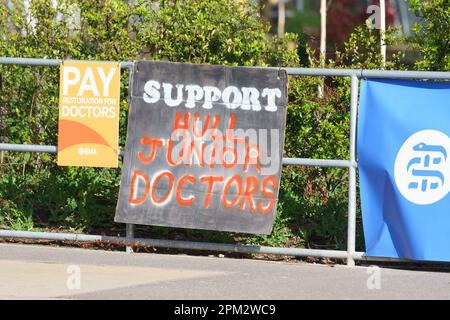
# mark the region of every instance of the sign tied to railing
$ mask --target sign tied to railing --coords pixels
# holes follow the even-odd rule
[[[117,222],[266,234],[271,232],[277,204],[285,126],[287,97],[287,75],[285,71],[273,69],[234,67],[139,61],[135,63],[131,105],[129,113],[126,150],[118,203],[115,218]]]
[[[58,145],[58,165],[67,166],[118,167],[118,157],[120,86],[120,68],[118,62],[102,62],[66,61],[61,64],[60,71],[59,124]]]
[[[450,82],[433,82],[380,79],[362,80],[360,111],[359,115],[358,150],[360,173],[361,204],[367,255],[419,260],[442,261],[450,261],[450,127],[449,123],[450,115],[449,101],[450,95]]]

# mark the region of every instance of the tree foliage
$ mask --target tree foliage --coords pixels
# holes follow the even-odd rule
[[[409,0],[412,12],[420,18],[420,22],[413,27],[414,35],[411,40],[416,49],[420,50],[423,58],[416,63],[417,68],[423,70],[446,71],[450,71],[450,4],[448,0]]]
[[[258,7],[252,1],[224,0],[131,1],[119,0],[60,0],[55,8],[52,0],[32,0],[28,11],[21,0],[13,0],[10,5],[0,0],[0,56],[92,60],[114,60],[118,61],[139,59],[249,66],[299,66],[295,36],[288,34],[283,38],[268,36],[268,28],[261,20]],[[53,227],[88,232],[98,228],[112,232],[121,227],[112,223],[120,178],[120,170],[67,167],[57,167],[54,155],[0,152],[0,226],[9,228],[28,229]],[[220,233],[180,230],[173,236],[171,228],[151,228],[160,235],[177,237],[182,233],[191,239],[214,241],[240,241],[268,245],[303,245],[326,244],[330,248],[345,248],[348,181],[347,170],[297,167],[284,167],[277,215],[273,235],[245,237]],[[349,132],[350,80],[345,78],[325,78],[325,98],[318,97],[317,87],[323,78],[291,76],[289,83],[289,101],[285,145],[285,157],[348,159]],[[58,91],[59,68],[40,67],[0,66],[0,142],[55,145],[57,140]],[[422,50],[423,58],[416,67],[431,70],[449,70],[448,37],[448,6],[445,0],[423,1],[410,0],[414,11],[429,23],[422,28],[416,27],[417,35],[413,41]],[[333,60],[327,61],[327,67],[376,69],[382,66],[379,32],[362,25],[353,31]],[[121,78],[120,146],[124,147],[128,107],[128,75],[126,70]],[[389,57],[386,69],[400,69],[401,53]],[[314,52],[305,48],[309,67],[318,67]],[[399,41],[392,28],[387,35],[388,44]]]
[[[55,8],[52,0],[32,0],[28,9],[21,0],[12,0],[9,6],[3,1],[0,6],[0,56],[12,57],[87,60],[114,60],[118,61],[140,59],[250,66],[281,66],[296,65],[298,61],[295,46],[288,44],[296,41],[295,37],[288,34],[283,39],[267,37],[268,29],[260,19],[257,4],[228,0],[201,1],[193,0],[168,1],[82,0],[60,0]],[[86,231],[93,228],[111,226],[120,177],[120,170],[66,167],[56,167],[54,155],[2,152],[0,162],[0,221],[11,227],[34,228],[34,223]],[[0,134],[2,142],[49,145],[55,145],[57,140],[58,91],[59,68],[42,67],[0,66]],[[128,75],[125,71],[121,79],[120,146],[124,147],[128,107]]]

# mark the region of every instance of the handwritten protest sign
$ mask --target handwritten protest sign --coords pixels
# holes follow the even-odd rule
[[[129,114],[125,157],[115,221],[128,223],[267,234],[271,232],[277,204],[284,137],[287,97],[287,74],[284,70],[262,68],[228,67],[174,63],[140,61],[135,63],[131,105]]]

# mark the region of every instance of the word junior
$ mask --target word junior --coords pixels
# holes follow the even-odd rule
[[[207,124],[212,122],[212,117],[206,116],[205,122],[207,129],[196,132],[195,127],[198,120],[198,113],[194,113],[192,122],[190,113],[177,112],[172,132],[181,132],[182,137],[187,138],[191,135],[200,137],[210,131],[210,139],[213,147],[209,153],[209,166],[203,169],[197,177],[190,174],[186,174],[180,177],[176,177],[168,170],[161,170],[149,176],[141,170],[135,169],[132,173],[129,201],[130,205],[142,205],[148,198],[153,205],[161,206],[167,204],[174,197],[176,202],[181,206],[192,206],[197,200],[198,193],[190,191],[204,188],[202,206],[209,209],[212,195],[219,193],[223,207],[228,208],[239,207],[241,212],[246,208],[253,214],[257,209],[260,214],[267,214],[271,212],[274,206],[278,185],[277,179],[273,175],[261,176],[261,168],[259,164],[260,149],[257,145],[248,144],[245,138],[237,138],[232,135],[216,135],[217,124],[221,117],[214,116],[215,120],[211,127]],[[141,164],[147,164],[155,160],[158,151],[167,147],[166,156],[167,168],[180,165],[183,161],[188,168],[193,164],[193,158],[197,158],[198,167],[204,167],[205,146],[202,141],[203,147],[196,149],[194,141],[183,146],[178,153],[178,159],[173,159],[173,135],[168,140],[148,137],[142,137],[140,143],[145,147],[150,149],[145,152],[139,151],[137,157]],[[225,169],[233,169],[240,158],[243,164],[241,174],[236,174],[236,168],[233,175],[225,176],[226,170],[212,171],[215,153],[219,154],[219,161],[218,166]],[[239,158],[236,149],[228,144],[220,150],[215,142],[224,141],[245,145],[244,157]],[[228,125],[228,134],[234,130],[235,115],[231,113]],[[250,167],[254,169],[250,173]],[[248,176],[243,176],[244,172]]]
[[[212,116],[208,115],[201,122],[197,111],[193,116],[189,113],[176,112],[176,115],[171,135],[168,139],[142,136],[140,142],[143,150],[138,152],[137,156],[141,163],[146,164],[153,162],[158,153],[162,151],[165,155],[167,164],[172,167],[184,164],[187,166],[197,165],[202,168],[207,167],[212,169],[217,165],[226,169],[230,169],[242,164],[246,173],[252,164],[258,172],[261,172],[260,162],[262,151],[258,145],[256,136],[248,135],[240,129],[235,130],[234,127],[236,116],[231,113],[224,135],[219,130],[220,115],[216,115]]]

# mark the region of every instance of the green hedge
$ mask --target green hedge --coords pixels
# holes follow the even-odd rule
[[[31,21],[19,1],[13,1],[12,9],[0,4],[0,56],[77,59],[84,60],[131,60],[139,58],[170,61],[253,66],[299,66],[297,37],[288,33],[282,40],[268,35],[268,28],[262,23],[257,6],[246,2],[225,0],[201,1],[196,0],[160,1],[159,7],[150,1],[139,1],[133,6],[122,0],[111,1],[65,0],[55,10],[51,0],[35,0],[30,3]],[[116,234],[123,231],[123,225],[114,224],[113,219],[120,178],[120,170],[65,167],[57,167],[54,155],[2,152],[0,159],[0,224],[2,228],[34,230],[39,229],[52,229]],[[161,237],[247,243],[269,245],[345,247],[348,179],[346,170],[297,167],[284,167],[283,172],[279,206],[273,234],[269,236],[250,236],[226,233],[150,227],[140,227],[140,232],[151,233]],[[312,158],[348,158],[349,116],[349,80],[341,78],[290,77],[285,156]],[[56,145],[58,103],[58,80],[59,72],[58,68],[0,66],[0,132],[1,142]],[[356,29],[345,44],[345,50],[326,63],[330,67],[379,68],[381,64],[378,33],[363,26]],[[122,75],[121,93],[120,144],[124,145],[128,107],[127,98],[128,73]],[[387,68],[400,68],[399,54],[390,58]],[[308,52],[311,67],[318,65],[314,58],[315,54],[305,47],[299,51]],[[317,86],[325,83],[326,93],[325,98],[317,97]],[[66,18],[74,14],[79,16],[80,24]],[[362,249],[362,233],[359,227],[358,246]],[[388,41],[399,41],[391,31],[388,36]],[[420,5],[414,8],[420,11]]]

